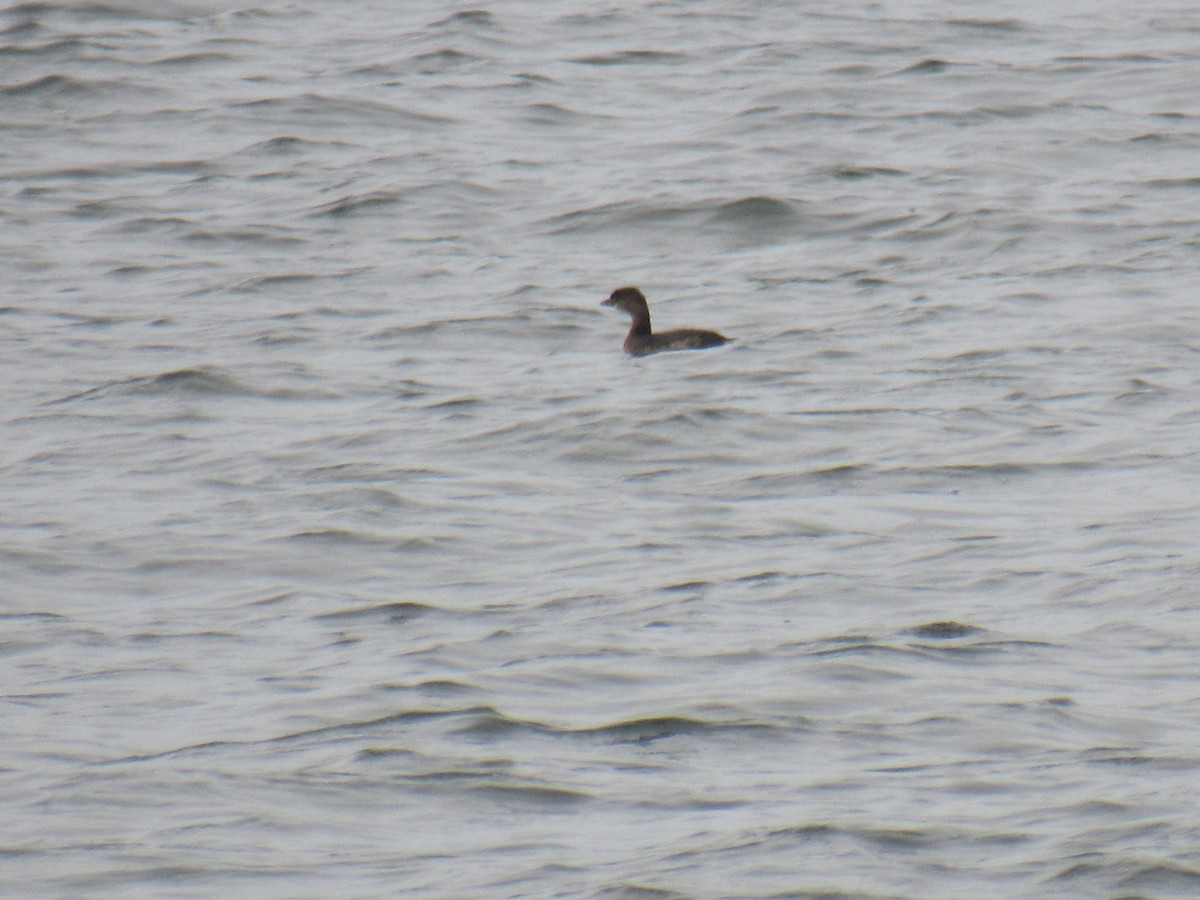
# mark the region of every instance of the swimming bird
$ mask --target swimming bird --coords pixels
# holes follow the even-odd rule
[[[637,287],[629,286],[615,289],[601,305],[612,306],[626,311],[632,316],[632,324],[623,344],[625,352],[634,356],[642,356],[664,351],[707,348],[723,345],[732,339],[712,331],[693,329],[679,329],[656,333],[652,333],[649,309],[644,295]]]

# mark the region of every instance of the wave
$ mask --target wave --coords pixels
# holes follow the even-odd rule
[[[446,116],[404,108],[378,101],[372,101],[310,92],[290,97],[268,97],[234,104],[232,108],[246,111],[254,117],[256,122],[266,120],[301,123],[308,130],[318,126],[331,128],[360,127],[373,124],[389,128],[451,125],[457,120]]]
[[[216,15],[228,11],[230,7],[228,0],[99,0],[74,0],[74,2],[60,3],[28,2],[15,5],[5,10],[5,14],[26,16],[26,23],[37,23],[37,16],[44,14],[68,14],[80,19],[125,21],[134,20],[186,21]]]
[[[381,191],[355,195],[351,194],[325,204],[317,208],[312,214],[319,217],[324,216],[339,218],[351,216],[356,216],[397,205],[403,202],[403,197],[397,193]]]
[[[133,395],[154,397],[173,396],[218,397],[257,397],[273,399],[291,399],[304,396],[297,392],[289,390],[267,390],[250,386],[227,372],[215,367],[199,367],[169,371],[163,373],[113,381],[50,401],[49,405],[97,399],[113,395]]]
[[[153,88],[124,81],[112,81],[96,79],[81,79],[59,74],[52,74],[29,81],[0,87],[0,97],[16,98],[28,96],[41,99],[47,96],[78,98],[86,98],[112,91],[128,93],[132,88],[143,92],[157,92]]]
[[[362,548],[383,548],[397,554],[407,554],[427,552],[443,552],[445,541],[433,538],[416,538],[398,539],[392,535],[371,533],[361,530],[342,528],[326,528],[320,529],[299,531],[279,537],[279,541],[321,545],[328,549],[335,549],[342,546],[352,546]]]
[[[920,637],[940,639],[953,639],[983,634],[985,630],[976,626],[950,621],[939,621],[916,626],[906,629],[905,633]]]
[[[514,731],[529,731],[550,735],[599,738],[617,743],[647,743],[674,737],[726,733],[761,733],[782,730],[780,726],[763,722],[751,721],[706,719],[680,715],[649,716],[586,726],[555,725],[507,716],[491,707],[471,709],[473,719],[466,725],[457,729],[458,733],[492,737],[507,734]]]
[[[893,635],[877,636],[866,634],[841,635],[798,648],[815,657],[872,656],[912,657],[944,660],[953,659],[957,660],[983,655],[990,655],[1010,650],[1047,649],[1057,646],[1048,642],[998,636],[979,626],[947,620],[921,624],[900,630]]]
[[[450,211],[476,208],[493,200],[499,193],[492,188],[475,182],[458,179],[451,179],[418,185],[401,191],[376,191],[347,195],[321,205],[311,211],[311,216],[340,218],[374,214],[405,203],[435,204]]]
[[[944,836],[930,829],[916,827],[908,828],[897,828],[835,825],[826,823],[813,823],[770,830],[764,836],[767,841],[779,839],[826,842],[840,838],[847,838],[882,848],[911,847],[940,843],[944,840]]]
[[[827,171],[831,178],[844,181],[854,181],[880,177],[894,177],[911,175],[907,170],[880,166],[860,166],[844,165],[834,167]]]
[[[943,72],[950,68],[953,64],[943,59],[929,58],[900,70],[899,74],[935,74]]]
[[[1027,31],[1029,26],[1019,20],[1014,19],[951,18],[945,24],[958,28],[973,30],[1012,33]]]
[[[597,66],[635,65],[662,63],[676,63],[689,59],[688,55],[680,53],[665,51],[641,50],[631,50],[573,58],[569,61],[577,64]]]
[[[422,53],[411,58],[410,62],[415,63],[418,72],[425,75],[447,73],[485,63],[487,58],[452,48],[443,48]]]
[[[440,608],[417,602],[394,601],[385,603],[367,606],[361,606],[319,614],[313,617],[317,620],[338,622],[380,619],[390,624],[401,624],[431,613],[447,611]]]
[[[247,148],[246,152],[253,153],[303,155],[313,149],[330,144],[330,142],[322,141],[315,141],[291,135],[282,135],[258,142]]]
[[[796,207],[791,203],[768,196],[752,196],[721,204],[711,213],[710,222],[731,222],[741,224],[762,224],[775,225],[782,221],[790,220],[796,216]]]
[[[290,733],[267,739],[271,742],[293,741],[323,734],[357,732],[362,733],[418,721],[444,720],[455,734],[478,739],[498,738],[517,732],[564,737],[594,737],[617,743],[646,743],[681,736],[745,733],[761,734],[790,730],[790,727],[755,721],[707,719],[680,715],[649,716],[587,726],[554,724],[508,715],[489,705],[480,705],[442,709],[412,709],[364,720],[343,722]],[[436,682],[412,686],[417,688],[436,687]]]
[[[686,226],[691,231],[723,237],[738,236],[749,239],[753,243],[769,242],[796,230],[802,222],[796,202],[765,195],[753,195],[731,200],[712,200],[680,203],[668,200],[653,202],[617,202],[571,211],[542,221],[551,235],[588,234],[607,232],[625,235],[632,229],[660,229],[666,226]]]
[[[468,26],[473,29],[477,27],[490,28],[496,25],[495,17],[487,11],[482,9],[470,9],[457,12],[431,23],[428,27],[441,29],[456,28],[463,26]]]
[[[25,182],[49,180],[77,181],[92,178],[103,179],[145,174],[188,174],[205,175],[215,173],[215,168],[209,161],[197,159],[181,159],[177,160],[161,160],[132,164],[109,163],[93,166],[67,166],[59,168],[7,171],[0,174],[0,180]]]

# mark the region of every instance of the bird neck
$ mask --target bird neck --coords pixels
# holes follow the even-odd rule
[[[629,335],[649,335],[651,332],[651,323],[648,308],[644,307],[643,308],[629,311],[632,319]]]

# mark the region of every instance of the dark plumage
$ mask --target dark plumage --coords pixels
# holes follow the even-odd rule
[[[630,286],[616,289],[602,304],[624,310],[632,316],[632,324],[623,344],[624,351],[637,357],[663,351],[709,348],[727,343],[730,339],[716,332],[696,329],[682,329],[653,333],[646,299],[638,288]]]

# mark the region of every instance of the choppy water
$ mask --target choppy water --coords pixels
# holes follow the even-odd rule
[[[1200,462],[1200,310],[1200,12],[1171,3],[897,3],[402,3],[114,3],[22,3],[0,12],[0,593],[4,740],[0,746],[0,879],[15,896],[1193,897],[1200,893]],[[598,302],[626,282],[646,290],[659,325],[716,328],[738,339],[725,349],[628,360],[619,351],[627,320]]]

